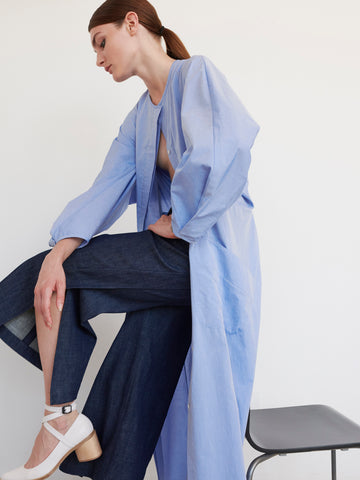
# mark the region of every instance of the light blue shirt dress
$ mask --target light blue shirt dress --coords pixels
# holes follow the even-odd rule
[[[153,105],[147,89],[141,96],[122,124],[105,159],[102,169],[89,189],[68,203],[51,228],[49,245],[54,246],[61,238],[78,237],[85,239],[78,248],[84,247],[93,236],[109,228],[133,202],[137,204],[137,231],[144,230],[172,206],[172,226],[174,234],[190,243],[189,252],[192,312],[192,342],[154,453],[159,480],[245,480],[245,465],[242,451],[254,379],[260,319],[261,275],[257,232],[253,216],[253,204],[248,191],[248,172],[251,160],[250,150],[260,127],[251,117],[226,79],[208,57],[194,54],[191,58],[174,61],[171,65],[164,93],[158,105]],[[172,182],[168,173],[156,166],[161,129],[165,137],[170,161],[175,171]]]

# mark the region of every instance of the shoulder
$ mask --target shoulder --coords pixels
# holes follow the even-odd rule
[[[203,55],[194,55],[189,58],[181,60],[182,65],[181,63],[180,72],[184,79],[189,72],[200,71],[205,70],[208,68],[216,68],[213,62],[207,56]]]
[[[194,55],[188,59],[182,60],[182,64],[180,68],[180,82],[184,86],[193,82],[196,84],[198,82],[203,83],[205,82],[208,86],[213,85],[227,83],[227,79],[223,73],[219,69],[210,58],[204,55]]]

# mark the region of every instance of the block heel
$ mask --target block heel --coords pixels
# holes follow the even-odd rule
[[[102,454],[102,450],[95,430],[93,430],[89,437],[82,442],[75,450],[79,462],[91,461],[99,458]]]

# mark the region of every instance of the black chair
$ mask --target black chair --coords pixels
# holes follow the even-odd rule
[[[331,450],[331,464],[332,480],[336,480],[336,449],[347,450],[351,448],[360,448],[360,426],[331,407],[318,404],[314,405],[304,405],[278,408],[258,409],[250,409],[245,437],[253,448],[264,453],[252,461],[247,471],[247,480],[252,480],[255,468],[261,463],[277,455],[281,456],[291,453],[325,450]]]

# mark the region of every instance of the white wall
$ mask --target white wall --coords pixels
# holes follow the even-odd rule
[[[263,279],[262,320],[252,409],[312,403],[329,404],[360,424],[359,358],[358,354],[360,309],[357,298],[360,276],[359,184],[360,176],[358,134],[360,98],[359,42],[358,21],[360,10],[357,0],[250,1],[228,0],[221,2],[207,0],[172,2],[157,0],[153,2],[163,24],[178,33],[191,54],[206,54],[223,72],[261,129],[253,147],[249,184],[259,236]],[[146,87],[140,78],[133,78],[120,85],[96,66],[87,28],[90,16],[101,2],[93,0],[79,1],[2,0],[0,23],[1,86],[0,91],[1,170],[0,181],[0,279],[4,277],[25,259],[48,248],[50,226],[67,202],[89,187],[100,169],[105,156],[122,120]],[[2,343],[0,347],[0,473],[16,467],[28,458],[40,425],[43,408],[43,382],[41,373]],[[330,477],[330,454],[323,452],[276,458],[257,468],[257,480],[284,479],[326,479]],[[124,317],[104,314],[91,321],[99,337],[79,395],[79,403],[82,408],[98,368]],[[359,476],[360,452],[354,451],[338,453],[338,477],[354,480]],[[131,208],[108,232],[136,231],[135,209]],[[247,464],[258,454],[245,442],[245,456]],[[156,479],[155,467],[152,460],[146,479]],[[71,478],[58,471],[52,478]]]

